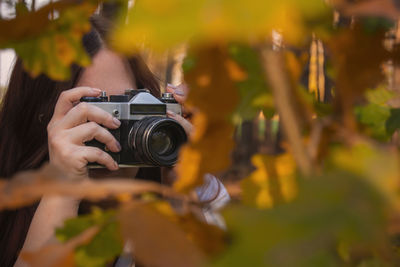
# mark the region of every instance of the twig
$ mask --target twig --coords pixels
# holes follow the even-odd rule
[[[138,180],[134,180],[127,178],[114,178],[98,181],[90,179],[78,180],[64,179],[61,174],[49,167],[46,167],[38,171],[22,173],[10,180],[0,180],[0,209],[21,207],[35,202],[45,195],[60,195],[74,197],[80,199],[88,199],[96,201],[111,196],[116,196],[129,194],[132,198],[140,195],[144,193],[156,193],[166,198],[179,200],[187,204],[195,204],[198,202],[189,195],[181,194],[175,191],[170,187],[152,182]]]
[[[296,118],[296,114],[290,101],[290,96],[291,88],[289,78],[286,71],[282,52],[277,51],[273,51],[270,48],[264,47],[261,50],[261,55],[263,59],[263,68],[272,88],[276,107],[281,119],[284,131],[292,148],[293,155],[303,175],[310,175],[312,168],[311,159],[302,141],[300,126]]]

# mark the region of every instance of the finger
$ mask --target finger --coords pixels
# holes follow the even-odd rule
[[[110,114],[98,107],[85,102],[81,102],[76,106],[71,109],[63,118],[59,123],[59,127],[66,129],[72,128],[84,123],[88,121],[96,122],[96,123],[104,126],[111,129],[115,129],[119,127],[121,123],[118,119],[114,117]]]
[[[168,110],[167,112],[167,116],[177,121],[184,129],[187,135],[189,136],[193,130],[193,125],[187,120],[181,116],[173,112]]]
[[[96,147],[86,146],[80,148],[79,152],[79,156],[86,161],[86,163],[92,162],[96,162],[101,165],[104,165],[107,169],[112,170],[118,170],[119,168],[118,164],[117,164],[109,154]]]
[[[174,86],[170,84],[168,84],[166,88],[166,91],[173,94],[173,95],[175,99],[178,103],[183,104],[187,97],[188,93],[188,88],[185,84],[181,84],[177,86]]]
[[[166,91],[173,94],[176,88],[177,87],[171,84],[167,84],[166,89]]]
[[[115,138],[108,130],[94,122],[89,122],[75,127],[68,130],[70,138],[72,138],[73,142],[77,144],[82,144],[93,139],[95,139],[100,142],[106,145],[109,150],[113,152],[118,152],[122,149],[119,143]]]
[[[57,119],[65,115],[68,111],[74,107],[74,103],[75,103],[85,96],[91,96],[95,97],[100,95],[101,91],[102,90],[94,88],[86,87],[77,87],[72,89],[68,90],[62,92],[59,97],[57,103],[55,107],[53,118]]]

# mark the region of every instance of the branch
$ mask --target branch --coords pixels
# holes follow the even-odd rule
[[[90,179],[86,179],[78,180],[65,178],[62,173],[52,167],[52,166],[48,165],[38,171],[25,172],[17,175],[10,180],[0,179],[0,209],[12,209],[28,205],[40,200],[43,195],[61,195],[73,197],[80,199],[89,199],[95,201],[111,196],[128,195],[132,198],[140,195],[144,193],[155,193],[167,198],[179,200],[186,204],[197,203],[193,196],[178,193],[171,188],[157,183],[140,180],[134,180],[130,178],[111,178],[98,181]]]
[[[289,78],[285,66],[282,52],[273,51],[269,48],[263,47],[261,50],[262,61],[265,73],[270,83],[273,92],[275,105],[280,116],[284,131],[291,146],[294,158],[303,175],[310,175],[312,168],[311,159],[302,141],[301,131],[300,126],[296,117],[296,114],[290,101],[291,87]]]

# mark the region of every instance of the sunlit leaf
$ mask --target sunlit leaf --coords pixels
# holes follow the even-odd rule
[[[167,0],[162,3],[154,0],[147,1],[137,1],[134,6],[128,12],[128,22],[122,18],[117,30],[110,41],[117,50],[127,53],[132,53],[141,45],[145,43],[158,50],[167,48],[189,39],[195,42],[220,42],[224,40],[260,40],[270,35],[273,29],[280,30],[288,41],[298,41],[304,39],[305,25],[326,15],[329,10],[324,1],[319,0],[299,1],[295,0],[271,1],[250,0],[245,3],[239,0],[225,0],[221,1],[203,0],[196,1],[182,0]]]
[[[56,80],[64,80],[70,77],[70,64],[75,63],[86,67],[90,62],[89,56],[87,54],[82,45],[81,38],[90,28],[89,18],[96,8],[97,1],[87,1],[84,3],[76,3],[76,1],[61,1],[58,3],[50,3],[37,11],[19,16],[12,20],[0,20],[0,32],[5,32],[0,39],[0,48],[13,48],[19,57],[23,60],[24,66],[33,77],[43,73]],[[59,18],[50,21],[49,17],[52,10],[59,11]],[[10,27],[16,30],[9,31]]]
[[[385,221],[384,210],[384,203],[379,193],[369,184],[360,178],[345,172],[325,173],[322,177],[311,178],[300,184],[299,193],[296,199],[288,204],[284,204],[270,210],[258,210],[240,206],[234,206],[226,210],[224,214],[231,237],[231,246],[212,266],[337,266],[343,264],[336,251],[336,246],[340,241],[345,242],[360,253],[368,255],[385,249],[389,245],[383,225]]]
[[[394,98],[396,94],[393,92],[380,87],[379,88],[366,91],[365,97],[369,103],[365,105],[357,106],[355,109],[355,113],[357,116],[357,118],[366,128],[365,132],[370,136],[379,140],[385,141],[389,139],[393,133],[395,128],[395,116],[391,115],[391,109],[389,105],[388,106],[388,101]]]
[[[372,136],[377,138],[381,140],[387,140],[389,136],[387,134],[386,126],[386,122],[390,116],[390,109],[389,107],[376,104],[368,104],[368,105],[356,108],[356,114],[358,114],[359,119],[362,124],[368,125]]]
[[[344,169],[362,177],[368,182],[385,197],[392,206],[389,208],[399,208],[400,201],[399,197],[400,187],[399,173],[398,156],[396,152],[392,150],[387,150],[374,147],[364,144],[360,144],[350,148],[342,148],[332,149],[330,161],[335,165],[331,166],[331,167]]]
[[[256,154],[252,159],[252,163],[257,169],[246,178],[241,181],[243,202],[259,208],[270,208],[280,202],[293,200],[297,193],[297,188],[295,176],[295,163],[290,154],[288,154],[277,156],[271,156]]]

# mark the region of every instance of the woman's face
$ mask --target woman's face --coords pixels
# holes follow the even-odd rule
[[[107,49],[102,48],[93,58],[92,64],[84,70],[76,86],[86,86],[100,89],[106,92],[108,96],[111,95],[124,94],[125,89],[136,89],[134,77],[127,61],[117,54]],[[89,176],[94,178],[107,177],[113,177],[117,176],[122,177],[132,177],[136,175],[138,168],[122,168],[117,171],[111,172],[104,168],[100,169],[90,169]]]
[[[102,48],[94,57],[92,64],[84,70],[76,86],[87,86],[100,89],[107,92],[108,95],[124,94],[125,89],[136,89],[134,78],[133,74],[126,60],[125,60],[117,54],[107,49]]]

